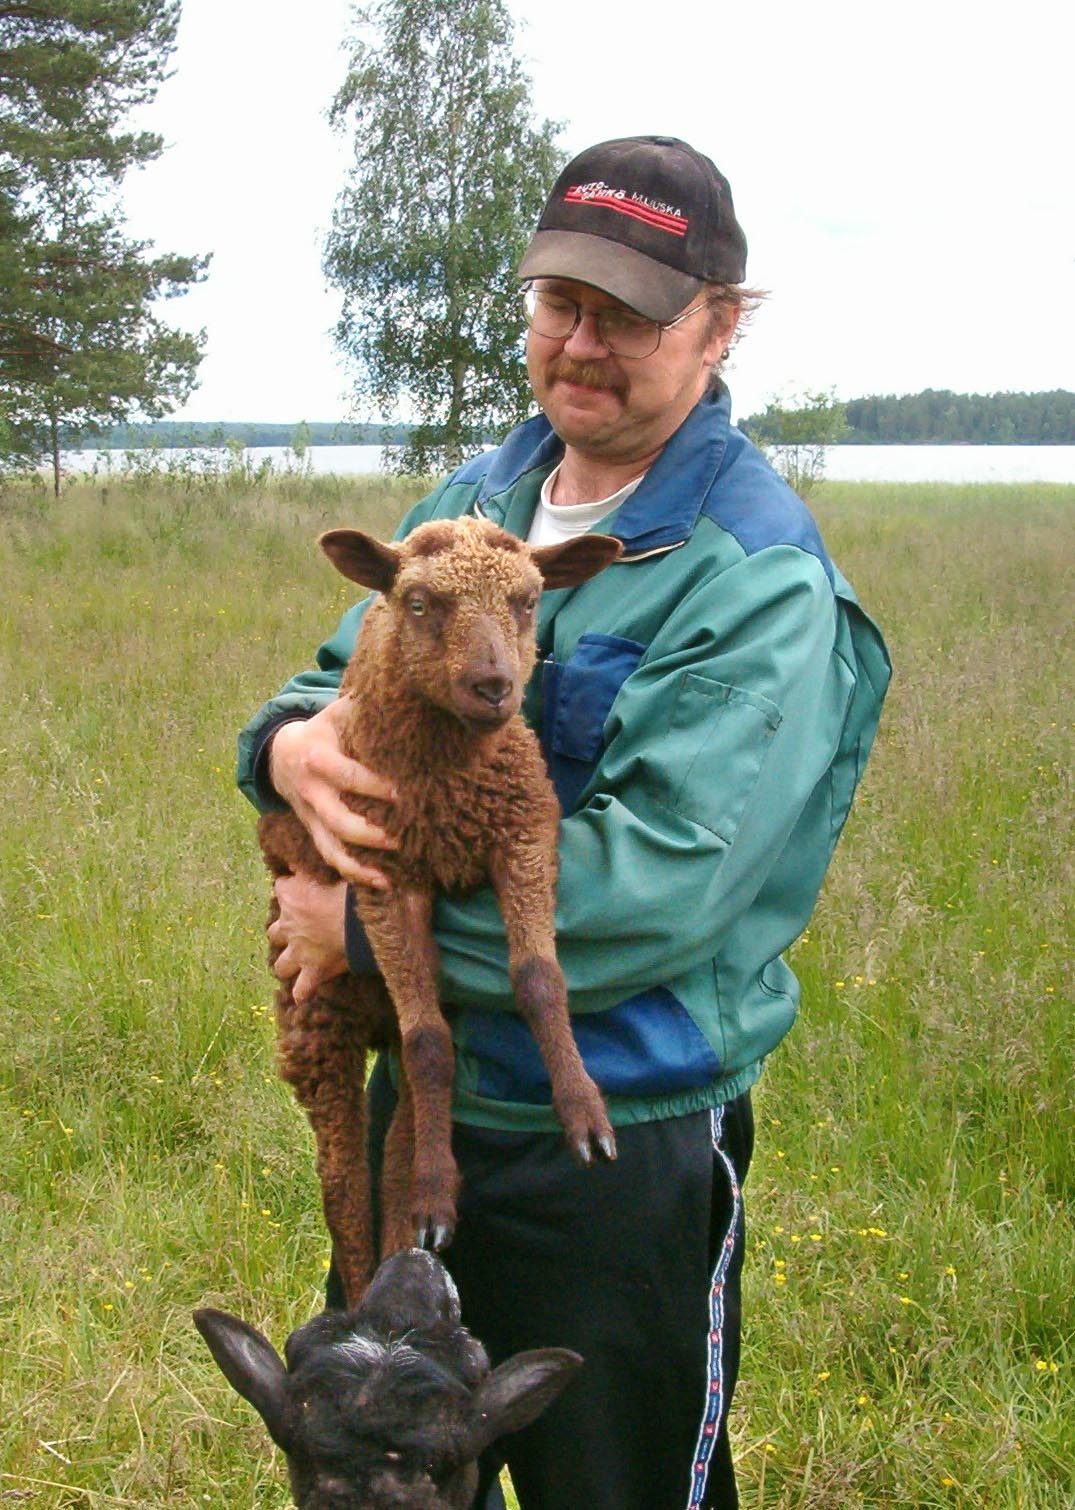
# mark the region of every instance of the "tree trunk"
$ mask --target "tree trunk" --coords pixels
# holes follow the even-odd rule
[[[60,494],[61,477],[58,422],[55,414],[50,414],[49,419],[52,463],[53,467],[54,495],[58,498]]]
[[[467,363],[463,357],[456,356],[452,358],[452,383],[450,405],[444,433],[446,452],[446,464],[453,469],[460,465],[464,457],[464,450],[462,434],[462,423],[465,383],[467,375]]]

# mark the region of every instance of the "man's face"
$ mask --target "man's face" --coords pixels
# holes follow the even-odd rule
[[[526,349],[529,376],[537,401],[565,445],[591,460],[622,464],[646,460],[662,447],[704,393],[711,365],[719,359],[735,322],[713,329],[712,306],[701,310],[681,324],[662,332],[658,349],[647,357],[630,359],[612,354],[601,342],[593,316],[601,310],[626,307],[609,295],[573,280],[540,279],[537,288],[577,302],[584,314],[576,330],[566,339],[549,338],[529,329]],[[705,302],[701,294],[685,308]]]

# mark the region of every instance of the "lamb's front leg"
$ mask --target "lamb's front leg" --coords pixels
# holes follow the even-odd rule
[[[509,972],[519,1012],[531,1028],[550,1078],[553,1106],[572,1150],[585,1165],[591,1162],[595,1152],[610,1160],[616,1157],[615,1139],[600,1091],[585,1068],[571,1029],[566,983],[555,952],[553,867],[545,850],[538,844],[520,842],[502,849],[490,859],[489,869],[504,920],[509,952]]]
[[[445,1248],[454,1232],[459,1178],[451,1146],[451,1098],[454,1069],[454,1051],[449,1030],[441,1012],[436,986],[438,955],[432,932],[432,893],[395,887],[390,892],[362,893],[357,901],[363,924],[394,1005],[400,1033],[402,1073],[409,1089],[412,1135],[389,1139],[383,1185],[388,1201],[396,1206],[383,1214],[385,1239],[398,1242],[400,1223],[409,1220],[414,1242],[421,1247]],[[413,1139],[413,1165],[408,1182],[396,1165]],[[399,1192],[409,1189],[409,1211],[399,1212]]]
[[[385,1140],[380,1179],[380,1257],[382,1261],[395,1253],[414,1247],[416,1240],[416,1223],[412,1210],[411,1195],[414,1160],[414,1112],[407,1076],[400,1074],[397,1101]]]

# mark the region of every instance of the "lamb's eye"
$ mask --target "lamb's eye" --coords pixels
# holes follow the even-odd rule
[[[419,597],[412,597],[407,604],[408,609],[414,616],[421,616],[425,614],[426,610],[426,605],[423,599]]]

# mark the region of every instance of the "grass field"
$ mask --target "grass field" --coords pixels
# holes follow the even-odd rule
[[[58,504],[18,487],[0,495],[0,757],[4,810],[0,843],[0,1297],[0,1503],[40,1507],[286,1507],[285,1474],[253,1413],[228,1390],[188,1320],[192,1306],[209,1301],[240,1312],[279,1340],[318,1306],[326,1254],[306,1124],[275,1077],[261,922],[266,901],[247,808],[232,787],[234,733],[251,709],[312,653],[351,591],[311,547],[318,529],[349,522],[386,532],[407,503],[406,486],[378,481],[187,482],[73,487]],[[760,1143],[747,1191],[750,1221],[745,1352],[733,1423],[745,1507],[1069,1507],[1075,1504],[1075,1123],[1072,1088],[1072,584],[1075,565],[1075,488],[827,485],[815,507],[833,552],[887,632],[898,670],[879,743],[812,927],[793,953],[804,987],[804,1014],[756,1094]]]

